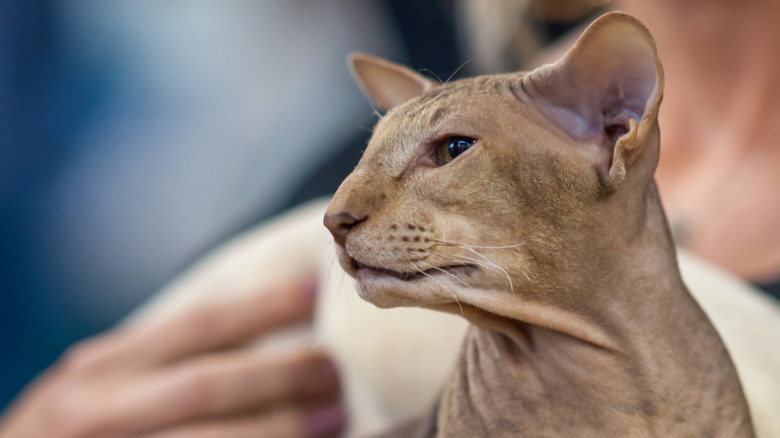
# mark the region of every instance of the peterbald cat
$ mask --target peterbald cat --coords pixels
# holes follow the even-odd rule
[[[353,71],[361,88],[386,114],[379,122],[362,160],[333,197],[323,220],[335,239],[341,266],[356,279],[359,296],[380,307],[418,306],[462,315],[471,322],[459,360],[431,413],[387,436],[522,437],[753,437],[750,414],[737,374],[721,339],[680,278],[671,237],[653,177],[659,154],[658,113],[663,91],[663,74],[652,37],[641,23],[626,14],[611,13],[594,22],[564,59],[533,71],[465,79],[440,85],[402,66],[365,55],[352,56]]]

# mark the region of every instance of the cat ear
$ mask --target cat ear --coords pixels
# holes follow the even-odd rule
[[[404,66],[376,57],[364,54],[355,53],[350,55],[348,60],[353,77],[365,95],[371,99],[379,108],[386,111],[424,93],[437,84],[416,72]]]
[[[572,49],[558,62],[541,67],[524,76],[521,83],[522,94],[528,97],[546,118],[579,143],[590,146],[587,150],[595,151],[597,169],[600,178],[608,191],[614,190],[624,180],[626,173],[639,156],[647,136],[657,128],[657,113],[662,98],[663,73],[652,36],[638,20],[623,13],[611,13],[603,16],[589,26]]]

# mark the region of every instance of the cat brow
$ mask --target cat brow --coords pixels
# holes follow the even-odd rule
[[[430,124],[434,124],[436,123],[444,117],[446,113],[447,112],[445,108],[441,107],[434,112],[430,119]]]

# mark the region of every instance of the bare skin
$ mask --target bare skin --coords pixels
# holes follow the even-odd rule
[[[230,303],[200,309],[156,325],[134,322],[75,346],[56,364],[29,387],[0,420],[0,438],[59,438],[152,437],[159,438],[190,437],[336,437],[345,421],[337,400],[339,386],[335,368],[323,351],[314,350],[299,351],[284,356],[262,357],[240,346],[256,337],[311,318],[314,299],[313,286],[298,284],[275,292],[258,294]]]
[[[531,72],[476,78],[438,85],[405,68],[364,55],[355,57],[352,64],[361,87],[379,106],[390,110],[377,126],[364,157],[333,198],[323,221],[334,236],[342,267],[357,279],[360,296],[380,307],[417,306],[460,314],[472,322],[459,363],[432,414],[387,436],[415,437],[534,436],[542,437],[673,436],[753,437],[749,411],[731,360],[716,331],[685,288],[676,265],[674,248],[653,178],[659,151],[658,111],[663,91],[663,76],[651,37],[643,26],[628,16],[616,14],[598,20],[562,62]]]
[[[780,4],[772,0],[731,1],[621,0],[614,3],[615,8],[634,14],[646,24],[656,39],[667,77],[666,99],[659,117],[662,128],[662,153],[656,178],[672,223],[680,225],[682,245],[748,280],[763,282],[780,278],[780,197],[777,192],[780,182],[780,150],[777,146],[780,130]]]

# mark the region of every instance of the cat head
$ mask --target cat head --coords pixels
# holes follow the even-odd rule
[[[352,55],[351,67],[359,86],[379,108],[388,111],[378,123],[364,155],[352,174],[341,184],[326,213],[325,223],[335,238],[341,266],[357,279],[360,296],[381,307],[420,306],[465,314],[473,319],[493,314],[514,317],[513,304],[543,303],[578,281],[588,281],[603,255],[638,219],[644,206],[645,192],[653,189],[652,177],[658,158],[657,114],[663,90],[663,75],[652,38],[642,24],[626,14],[614,13],[601,17],[588,28],[573,49],[559,61],[533,71],[472,78],[445,83],[434,82],[405,67],[366,55]]]

